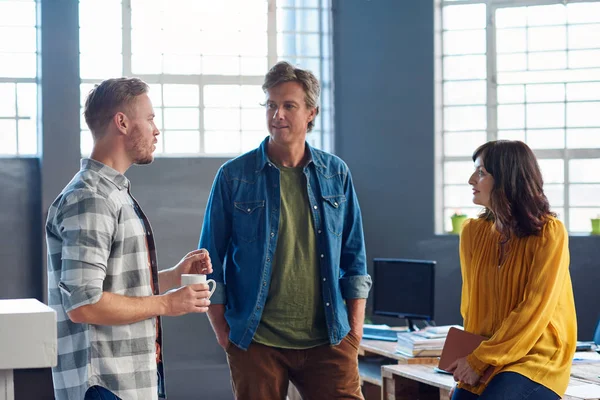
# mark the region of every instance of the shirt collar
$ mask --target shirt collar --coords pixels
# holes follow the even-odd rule
[[[110,167],[96,160],[88,158],[83,158],[85,159],[81,159],[81,170],[89,170],[93,171],[97,173],[111,182],[120,189],[129,189],[130,185],[130,181],[124,175]]]

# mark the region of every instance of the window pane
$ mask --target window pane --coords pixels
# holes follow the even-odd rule
[[[13,155],[17,154],[17,145],[16,124],[15,120],[10,119],[0,119],[0,154],[9,155]]]
[[[596,127],[600,126],[600,102],[585,102],[581,103],[567,103],[567,122],[568,126],[577,127]]]
[[[177,74],[188,75],[199,74],[201,71],[201,56],[196,55],[163,54],[163,73],[168,74]]]
[[[496,48],[498,53],[508,53],[521,52],[526,51],[527,35],[527,30],[523,28],[519,28],[515,29],[496,29]]]
[[[306,9],[278,8],[277,12],[278,32],[286,31],[309,32],[318,32],[319,28],[319,16],[318,9]]]
[[[24,116],[31,117],[35,121],[37,113],[37,85],[34,83],[17,83],[17,98],[18,116]]]
[[[162,85],[158,84],[149,84],[149,90],[148,94],[155,109],[155,112],[157,112],[156,109],[162,106]]]
[[[203,95],[204,99],[203,101],[205,107],[240,107],[241,87],[238,85],[205,85]]]
[[[595,68],[600,67],[600,50],[577,50],[575,51],[569,51],[569,57],[568,61],[569,65],[569,68]]]
[[[534,85],[526,85],[526,97],[528,102],[543,102],[564,101],[565,97],[565,89],[564,84],[538,84]]]
[[[165,84],[163,87],[163,101],[165,106],[199,106],[200,101],[199,98],[199,86],[195,85],[171,84]]]
[[[529,26],[540,25],[558,25],[566,23],[566,8],[562,5],[543,5],[541,6],[533,6],[527,8],[527,21]]]
[[[564,183],[564,161],[560,159],[538,159],[538,163],[545,183]]]
[[[563,69],[567,67],[567,52],[563,51],[558,52],[549,52],[533,53],[529,53],[528,58],[528,66],[530,70],[538,70],[559,69]]]
[[[477,147],[486,142],[486,131],[479,131],[477,132],[450,132],[444,133],[444,156],[471,156],[473,152]],[[472,163],[468,162],[471,169],[472,167]]]
[[[266,119],[265,110],[262,108],[256,108],[252,109],[241,109],[241,129],[250,131],[257,130],[266,129]]]
[[[486,129],[487,124],[486,115],[486,106],[463,106],[459,107],[444,107],[444,126],[447,131],[452,131],[477,130]]]
[[[600,47],[600,24],[592,24],[590,25],[581,25],[569,26],[568,35],[569,47],[573,49],[596,48]]]
[[[89,54],[81,54],[80,59],[80,74],[82,78],[86,79],[90,78],[95,79],[104,79],[113,78],[116,76],[122,76],[122,54],[105,54],[91,53]]]
[[[568,4],[567,7],[568,23],[581,23],[596,22],[600,22],[600,3],[596,2],[590,3],[576,3]]]
[[[241,71],[240,71],[242,75],[258,75],[262,76],[268,68],[267,57],[241,57]]]
[[[554,209],[556,207],[562,207],[564,204],[564,184],[544,184],[543,190],[550,204],[551,209]]]
[[[526,106],[527,126],[529,128],[540,128],[563,127],[565,124],[565,120],[564,103],[549,103],[545,104],[529,104]]]
[[[463,207],[466,205],[473,205],[472,201],[473,197],[473,193],[471,187],[467,185],[458,185],[456,186],[446,186],[444,189],[444,203],[446,207]]]
[[[91,132],[88,130],[82,130],[80,133],[80,151],[82,156],[88,156],[91,154],[93,146],[93,140]],[[159,141],[160,143],[160,139],[159,137]]]
[[[213,154],[235,154],[241,152],[241,135],[239,131],[207,131],[204,138],[205,152]]]
[[[594,184],[588,184],[584,185],[580,184],[571,184],[569,187],[569,201],[571,206],[600,206],[600,185]]]
[[[443,29],[447,30],[456,29],[484,29],[486,26],[486,8],[485,4],[476,4],[474,5],[465,5],[447,6],[443,8]]]
[[[523,128],[525,124],[525,107],[522,105],[499,105],[497,114],[498,116],[498,129],[506,129]]]
[[[106,53],[113,54],[122,52],[122,29],[105,29],[99,30],[95,28],[80,28],[80,52],[93,54],[94,53]]]
[[[240,108],[231,109],[205,108],[204,113],[204,128],[207,130],[231,130],[240,131]]]
[[[242,107],[259,107],[265,99],[265,95],[262,90],[261,86],[257,85],[241,85],[241,103]],[[321,97],[322,103],[327,107],[331,104],[331,100],[327,98],[329,92],[326,90],[322,90]]]
[[[164,145],[165,147],[164,152],[168,154],[191,154],[198,153],[200,149],[200,133],[197,131],[164,131]]]
[[[527,7],[511,7],[509,8],[500,8],[496,10],[495,17],[496,27],[498,28],[519,27],[523,27],[527,25]]]
[[[37,136],[36,127],[36,120],[19,120],[18,125],[18,153],[22,155],[36,155],[38,152]]]
[[[597,172],[600,171],[600,159],[573,159],[569,161],[569,180],[571,183],[578,182],[586,183],[588,182],[593,183],[600,182],[600,174]]]
[[[474,163],[471,161],[461,161],[457,162],[444,162],[444,182],[447,184],[467,184],[470,177],[474,171]],[[475,150],[477,148],[472,148],[471,152]],[[470,190],[467,191],[471,194]]]
[[[529,28],[527,34],[528,51],[534,51],[557,50],[566,48],[566,26],[554,26],[552,27]]]
[[[567,129],[567,148],[600,148],[600,128],[592,129]]]
[[[443,72],[445,80],[462,79],[485,79],[487,75],[486,66],[486,60],[484,55],[474,55],[470,56],[454,56],[444,57],[443,64]]]
[[[570,221],[569,226],[569,230],[573,232],[591,232],[591,218],[597,218],[600,214],[600,207],[598,208],[570,208],[569,211]]]
[[[444,54],[482,54],[486,52],[486,30],[469,30],[467,31],[448,31],[444,32],[443,37]]]
[[[16,117],[16,110],[15,103],[16,105],[15,92],[15,84],[11,83],[0,83],[0,117]]]
[[[199,110],[196,108],[164,108],[164,123],[165,129],[171,130],[188,129],[199,129]]]
[[[498,54],[496,58],[497,66],[497,71],[522,71],[527,69],[527,60],[526,53],[518,53],[516,54]]]
[[[566,85],[567,91],[567,101],[594,100],[600,100],[600,82],[587,82],[585,83],[571,83]]]
[[[533,149],[561,149],[565,147],[565,133],[563,129],[557,129],[539,130],[527,130],[527,144]]]
[[[444,92],[444,105],[459,105],[486,104],[486,81],[466,81],[452,82],[452,81],[444,83],[443,94]]]
[[[36,5],[35,1],[0,1],[0,26],[36,26]]]
[[[506,103],[521,103],[525,101],[524,86],[522,85],[501,85],[497,87],[497,100],[499,104]]]
[[[203,74],[210,75],[240,75],[240,58],[237,56],[202,56],[202,70]]]
[[[250,131],[244,130],[241,134],[241,141],[242,139],[241,147],[242,145],[241,151],[244,152],[249,151],[253,149],[258,147],[265,138],[266,134],[264,130],[256,131]]]
[[[0,53],[36,53],[36,27],[0,27]]]
[[[0,76],[10,78],[35,78],[37,73],[36,66],[36,54],[32,53],[0,53]]]
[[[519,140],[525,142],[525,131],[523,130],[499,130],[498,133],[498,139],[501,140]]]

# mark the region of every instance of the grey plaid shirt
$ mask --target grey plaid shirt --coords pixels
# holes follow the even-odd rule
[[[131,297],[158,295],[158,278],[155,247],[151,228],[145,216],[129,192],[129,181],[124,175],[95,160],[85,159],[81,163],[81,169],[53,203],[49,210],[46,228],[48,255],[48,276],[49,306],[56,310],[58,323],[58,365],[52,370],[56,400],[82,400],[87,389],[94,385],[105,387],[124,400],[145,400],[158,398],[157,360],[156,345],[161,340],[160,319],[154,318],[127,325],[107,326],[74,323],[66,316],[68,312],[84,305],[97,303],[104,291]]]

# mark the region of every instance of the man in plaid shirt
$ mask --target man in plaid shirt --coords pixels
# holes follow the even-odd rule
[[[159,272],[152,229],[140,206],[130,193],[130,181],[123,175],[131,164],[151,164],[159,132],[154,122],[154,111],[149,97],[147,84],[136,78],[107,79],[92,90],[87,97],[84,114],[94,139],[94,146],[90,159],[83,159],[79,171],[50,207],[46,228],[48,255],[48,276],[49,304],[58,314],[58,366],[52,369],[56,400],[107,399],[142,400],[165,398],[161,345],[160,315],[177,316],[192,312],[205,313],[210,305],[208,284],[191,285],[161,294],[180,285],[182,273],[206,274],[213,272],[209,253],[203,249],[190,252],[174,267]]]

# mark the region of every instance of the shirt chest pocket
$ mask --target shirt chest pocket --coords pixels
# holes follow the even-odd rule
[[[346,213],[346,197],[343,195],[323,196],[323,203],[324,221],[327,228],[330,232],[337,236],[341,236],[343,231],[344,223],[344,217]]]
[[[260,201],[238,202],[234,202],[233,231],[233,235],[243,241],[248,242],[252,242],[257,240],[264,212],[265,204],[265,200],[258,200]]]

